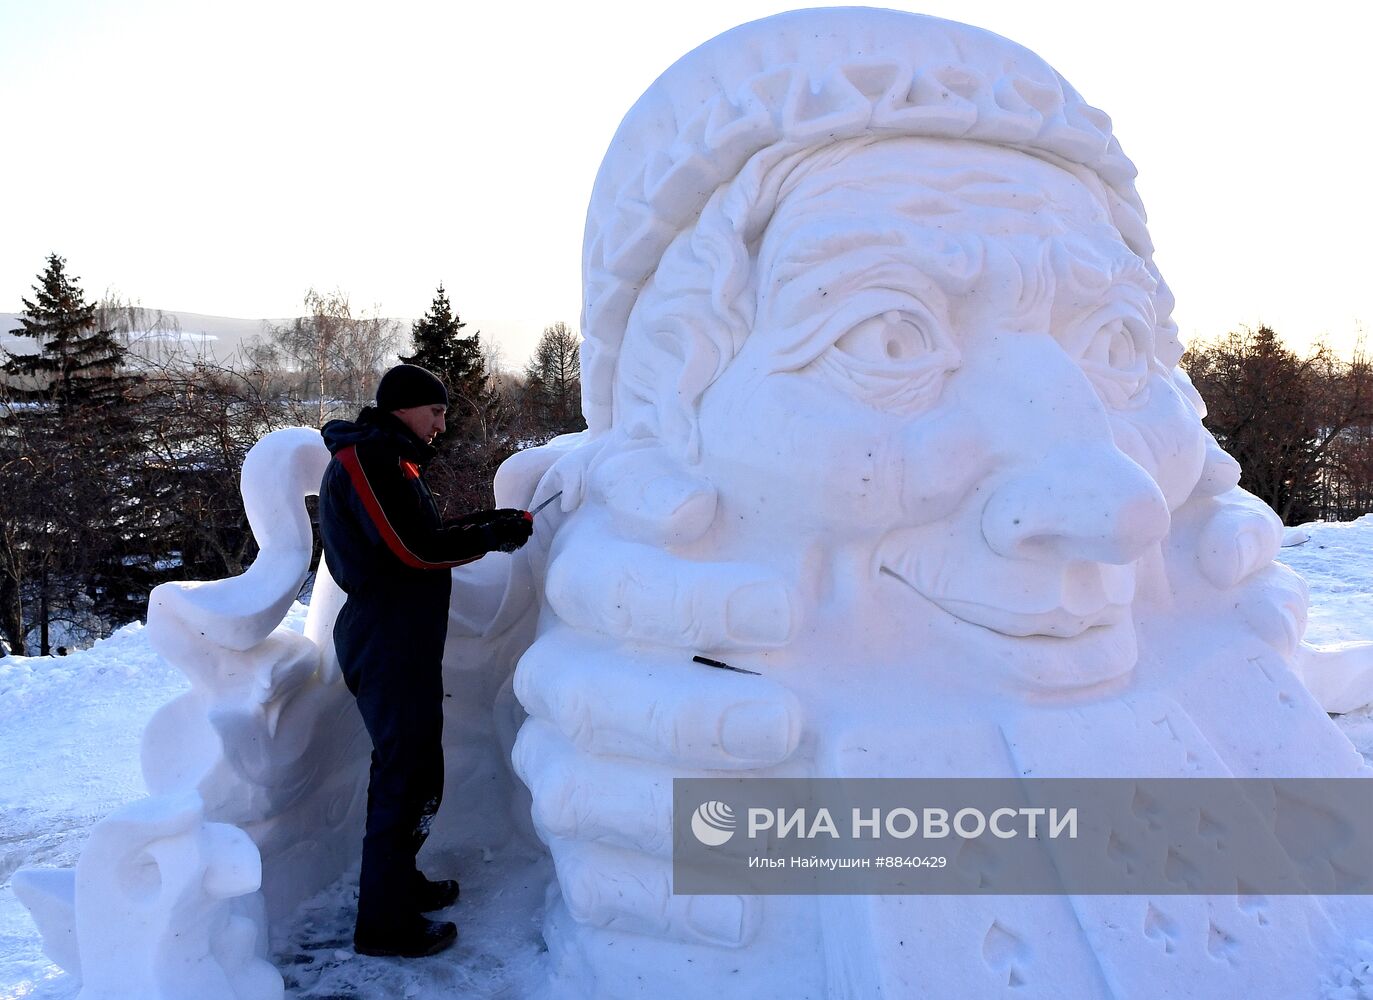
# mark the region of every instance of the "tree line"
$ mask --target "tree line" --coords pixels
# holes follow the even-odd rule
[[[579,334],[563,322],[547,326],[523,371],[507,371],[497,346],[465,328],[441,284],[423,316],[406,331],[395,321],[355,311],[343,292],[306,292],[302,316],[267,328],[229,360],[216,359],[183,334],[174,318],[111,294],[91,303],[61,257],[53,253],[38,276],[15,333],[34,349],[0,359],[0,638],[11,652],[47,654],[64,643],[85,644],[120,624],[143,617],[150,589],[166,579],[211,579],[240,574],[256,553],[239,494],[238,475],[249,447],[271,430],[353,416],[370,400],[380,374],[398,358],[433,369],[451,389],[447,425],[429,476],[446,517],[491,505],[494,470],[513,452],[585,426],[580,409]],[[1299,354],[1264,325],[1193,344],[1181,364],[1208,404],[1205,424],[1242,468],[1241,485],[1268,503],[1289,525],[1315,519],[1348,520],[1373,510],[1373,368],[1360,347],[1346,360],[1321,343]]]
[[[446,517],[492,505],[491,483],[496,467],[514,451],[584,427],[580,410],[579,336],[561,321],[545,329],[532,358],[519,373],[504,369],[499,349],[461,322],[441,284],[424,315],[406,331],[397,321],[355,311],[343,292],[307,291],[302,316],[265,329],[228,360],[216,359],[181,331],[175,318],[112,294],[90,302],[62,257],[52,253],[24,302],[19,328],[9,332],[32,343],[32,351],[6,352],[0,364],[0,636],[9,652],[47,655],[65,645],[85,645],[119,625],[143,617],[150,589],[167,579],[216,579],[240,573],[257,553],[239,493],[238,477],[248,449],[270,430],[353,417],[369,402],[381,373],[400,358],[435,370],[451,388],[447,431],[435,443],[439,453],[429,474]]]
[[[1269,326],[1242,329],[1192,345],[1180,363],[1205,400],[1208,412],[1203,420],[1221,446],[1240,463],[1242,487],[1265,501],[1289,525],[1315,520],[1348,521],[1373,510],[1373,369],[1360,341],[1348,359],[1339,357],[1328,345],[1318,342],[1302,354],[1286,346]]]

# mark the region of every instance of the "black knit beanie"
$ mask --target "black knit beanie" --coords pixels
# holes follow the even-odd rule
[[[442,381],[430,371],[417,365],[403,364],[392,368],[384,374],[376,391],[376,403],[379,410],[389,412],[414,407],[436,404],[449,405],[448,393]]]

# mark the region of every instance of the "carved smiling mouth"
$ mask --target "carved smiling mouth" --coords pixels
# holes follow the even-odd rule
[[[1049,573],[1050,567],[1006,566],[998,582],[1011,585],[1002,589],[1015,590],[1015,608],[950,593],[948,587],[935,585],[937,573],[922,573],[921,560],[913,556],[895,561],[898,566],[884,560],[880,570],[905,584],[959,620],[1017,639],[1032,636],[1071,639],[1095,628],[1110,627],[1128,620],[1134,593],[1135,567],[1096,563],[1071,563]]]

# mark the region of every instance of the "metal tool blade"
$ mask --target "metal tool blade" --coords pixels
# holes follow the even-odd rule
[[[562,496],[562,492],[560,489],[559,491],[550,496],[542,502],[530,512],[531,516],[536,515],[555,500]]]

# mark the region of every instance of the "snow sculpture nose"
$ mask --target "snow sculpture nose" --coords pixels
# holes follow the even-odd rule
[[[1054,447],[1036,468],[999,485],[984,509],[982,520],[983,534],[993,550],[1006,557],[1039,561],[1085,561],[1121,565],[1132,563],[1166,534],[1170,523],[1169,511],[1157,485],[1142,468],[1114,448],[1076,445]]]

